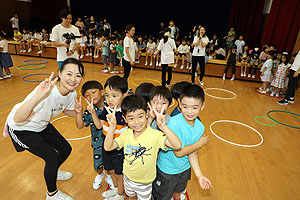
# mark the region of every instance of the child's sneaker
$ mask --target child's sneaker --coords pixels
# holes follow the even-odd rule
[[[275,92],[272,92],[270,95],[272,98],[275,94]],[[277,95],[277,94],[276,93],[276,95]]]
[[[158,64],[158,60],[156,63],[156,66],[158,66],[159,62]]]
[[[20,52],[21,54],[23,51],[23,49],[21,49]]]
[[[111,189],[114,189],[115,188],[112,180],[111,175],[106,174],[105,180],[108,185]]]
[[[159,62],[159,66],[161,66],[161,62]]]
[[[28,48],[28,53],[32,52],[32,51],[31,47],[29,50]]]
[[[86,56],[89,56],[89,53],[87,53]]]
[[[175,64],[174,67],[175,69],[177,66],[177,64]]]
[[[108,190],[102,193],[102,196],[105,198],[113,197],[117,195],[118,191],[118,188],[115,188],[111,190]]]
[[[251,74],[248,74],[248,78],[251,78]]]
[[[68,180],[72,178],[72,173],[71,172],[61,171],[63,170],[58,170],[57,175],[57,180]]]
[[[276,93],[276,97],[279,97],[279,93]]]
[[[259,91],[263,94],[266,94],[266,91]]]
[[[148,63],[146,61],[144,65],[147,66]]]
[[[94,181],[93,184],[93,189],[97,190],[98,189],[100,188],[103,178],[105,174],[104,172],[101,174],[97,174],[97,176],[96,176]]]
[[[199,80],[200,85],[203,86],[204,84],[205,83]]]
[[[252,76],[253,80],[255,77],[254,73]]]
[[[233,75],[232,78],[229,80],[234,81],[235,79],[235,77]]]
[[[149,66],[152,66],[152,62],[151,61]]]
[[[226,75],[224,73],[223,78],[224,81],[226,79]]]
[[[73,200],[73,198],[68,195],[64,193],[59,190],[58,190],[55,195],[51,196],[49,196],[47,192],[46,197],[47,195],[46,200]]]
[[[180,69],[183,69],[184,67],[184,65],[181,65]]]
[[[80,54],[80,59],[84,58],[83,57],[83,53],[81,56]]]

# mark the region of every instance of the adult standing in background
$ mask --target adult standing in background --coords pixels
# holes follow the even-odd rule
[[[161,39],[159,44],[155,53],[155,55],[159,52],[157,51],[161,51],[161,55],[162,71],[162,86],[170,86],[171,81],[172,77],[172,69],[174,65],[174,50],[176,50],[176,46],[175,41],[171,38],[170,33],[171,35],[171,29],[169,28],[167,28],[165,32],[164,37]],[[168,80],[166,80],[166,73],[168,69]]]
[[[124,67],[124,73],[123,78],[128,79],[131,69],[131,67],[133,67],[135,63],[135,44],[133,40],[133,37],[135,33],[135,27],[131,24],[130,24],[126,26],[126,36],[124,40],[124,56],[122,60],[122,63]]]
[[[205,55],[206,47],[209,41],[208,37],[205,35],[205,31],[206,32],[204,27],[201,27],[199,33],[194,37],[193,44],[192,44],[194,47],[192,55],[192,72],[191,76],[192,82],[193,84],[195,81],[195,74],[197,65],[199,62],[200,68],[200,85],[202,86],[204,85],[203,80],[202,82],[205,72]]]
[[[77,27],[71,24],[72,20],[72,16],[71,12],[67,9],[65,9],[60,12],[60,18],[62,19],[62,23],[57,25],[52,29],[52,33],[50,39],[52,41],[52,45],[57,47],[57,62],[59,66],[60,69],[61,67],[62,62],[68,58],[74,58],[79,59],[79,54],[78,56],[77,50],[79,46],[80,40],[80,33]],[[73,34],[73,35],[79,37],[77,38],[73,38],[67,41],[66,34],[69,35]]]
[[[18,28],[16,29],[20,30],[19,27],[19,19],[17,14],[15,14],[10,20],[10,21],[12,24],[12,28]]]

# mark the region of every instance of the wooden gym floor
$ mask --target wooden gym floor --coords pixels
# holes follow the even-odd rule
[[[191,200],[205,199],[210,200],[218,199],[239,200],[263,200],[270,199],[275,200],[300,199],[300,175],[299,171],[300,161],[300,130],[278,124],[274,126],[266,126],[258,123],[253,119],[257,116],[267,117],[267,112],[271,110],[288,110],[295,113],[300,114],[300,92],[296,91],[296,103],[285,107],[276,103],[277,99],[259,94],[254,90],[262,85],[254,82],[222,80],[222,78],[204,77],[204,88],[220,88],[230,90],[236,94],[237,98],[230,100],[223,100],[210,97],[206,95],[205,108],[200,115],[202,122],[206,126],[205,134],[210,136],[210,141],[208,145],[199,150],[199,159],[202,172],[211,180],[213,187],[209,192],[201,189],[194,174],[188,184],[187,190]],[[44,162],[26,151],[21,153],[16,152],[9,138],[0,137],[0,200],[36,200],[45,199],[46,189],[43,177]],[[62,165],[61,169],[72,172],[73,178],[67,181],[57,181],[58,188],[67,193],[77,200],[90,199],[102,199],[101,193],[107,188],[105,181],[99,190],[93,190],[92,183],[96,174],[93,168],[92,150],[90,138],[77,141],[70,141],[73,150],[66,162]],[[17,66],[22,65],[24,60],[29,60],[34,58],[22,56],[12,56],[14,67],[10,69],[14,75],[12,79],[0,81],[0,130],[3,130],[5,120],[12,107],[33,90],[38,83],[26,82],[22,81],[23,76],[35,73],[46,73],[57,72],[58,67],[56,61],[49,58],[45,69],[32,71],[18,70]],[[250,126],[260,132],[264,140],[261,146],[251,148],[239,147],[222,141],[213,135],[209,129],[211,123],[218,120],[234,120]],[[235,143],[252,145],[260,143],[261,139],[256,132],[244,126],[233,123],[217,123],[212,127],[216,134],[225,139]],[[78,138],[90,135],[89,127],[78,131],[74,119],[67,117],[52,123],[67,138]],[[137,84],[144,82],[151,82],[156,85],[160,82],[161,72],[141,69],[134,69],[131,73],[129,79],[129,87],[135,89]],[[88,80],[97,80],[103,84],[110,75],[101,73],[102,65],[96,64],[84,63],[86,76],[82,83]],[[271,113],[272,117],[281,122],[294,126],[300,127],[300,118],[287,113]],[[190,75],[174,73],[171,85],[182,80],[190,81]],[[217,90],[208,90],[209,94],[221,97],[232,97],[232,94]],[[29,76],[27,80],[42,80],[47,76]],[[274,124],[270,120],[260,118],[261,123]],[[169,108],[169,113],[176,107],[174,105]]]

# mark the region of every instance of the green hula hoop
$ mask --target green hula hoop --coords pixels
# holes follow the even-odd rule
[[[46,67],[46,65],[40,64],[24,64],[19,66],[18,65],[17,69],[22,70],[37,70],[42,69]],[[36,66],[37,65],[41,66],[43,67],[35,68],[23,68],[21,67],[28,66]]]
[[[277,123],[271,119],[266,117],[258,116],[256,116],[255,119],[255,121],[259,123],[260,124],[267,126],[275,126]],[[269,125],[271,124],[266,124],[261,122],[256,119],[261,118],[267,119],[275,123],[273,124]]]
[[[300,115],[292,112],[280,110],[272,110],[267,113],[267,114],[270,119],[276,122],[285,126],[293,128],[300,129],[300,127],[293,126],[291,125],[285,124],[274,119],[270,116],[270,113],[274,112],[278,112],[287,113],[298,116],[300,117]]]

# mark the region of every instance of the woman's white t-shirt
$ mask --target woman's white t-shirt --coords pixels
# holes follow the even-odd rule
[[[170,38],[167,39],[169,40],[165,43],[164,44],[164,39],[161,39],[159,44],[157,48],[158,49],[161,51],[161,63],[164,64],[173,64],[174,62],[174,50],[176,49],[176,45],[174,40]]]
[[[205,47],[202,47],[201,45],[201,40],[198,46],[194,46],[194,50],[193,51],[192,56],[205,56],[206,45]],[[203,43],[207,45],[209,41],[208,37],[206,36],[201,39]],[[199,39],[199,37],[197,36],[195,36],[193,42],[193,44],[196,44]]]
[[[61,95],[59,91],[56,86],[53,87],[49,95],[37,104],[33,109],[34,114],[25,122],[19,123],[14,122],[13,118],[17,110],[37,92],[38,86],[29,94],[28,94],[24,101],[15,105],[9,114],[7,118],[7,122],[9,127],[15,130],[25,130],[37,132],[40,132],[46,128],[51,118],[56,116],[60,114],[66,110],[75,110],[75,99],[77,96],[76,90],[71,92],[65,96]]]
[[[124,59],[129,62],[130,62],[129,58],[126,52],[126,47],[129,47],[129,52],[130,56],[133,61],[135,60],[135,44],[132,38],[126,35],[125,39],[124,40]]]

